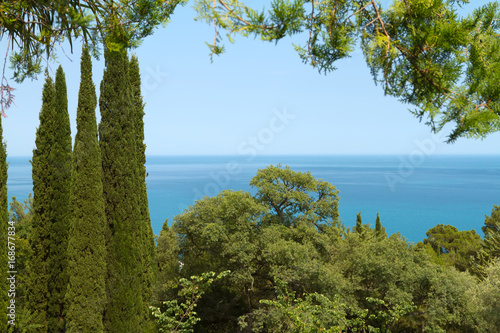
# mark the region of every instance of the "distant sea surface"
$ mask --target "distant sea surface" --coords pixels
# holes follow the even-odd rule
[[[461,230],[475,229],[481,236],[485,215],[490,215],[494,204],[500,205],[500,155],[420,155],[394,155],[326,156],[147,156],[147,179],[149,203],[154,233],[158,235],[167,217],[170,225],[175,216],[204,196],[214,196],[224,189],[241,190],[255,193],[255,189],[249,186],[250,181],[257,171],[269,165],[286,164],[296,171],[304,172],[309,171],[315,178],[327,181],[336,186],[340,193],[339,211],[342,222],[351,228],[355,223],[357,213],[361,212],[363,223],[375,224],[376,213],[380,212],[381,222],[389,234],[398,232],[410,241],[417,242],[423,239],[427,230],[438,224],[450,224]],[[9,157],[8,195],[23,200],[32,190],[30,157]]]

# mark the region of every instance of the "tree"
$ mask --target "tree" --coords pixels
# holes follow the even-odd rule
[[[385,227],[382,227],[379,214],[377,211],[376,223],[375,221],[375,227],[376,235],[378,236],[382,236],[387,237],[387,234],[385,230]]]
[[[178,295],[183,298],[183,302],[179,304],[176,300],[162,302],[166,309],[162,314],[161,308],[151,307],[152,314],[156,319],[159,333],[192,333],[195,325],[200,320],[195,310],[200,299],[213,282],[224,278],[230,273],[228,270],[217,275],[213,272],[204,273],[200,276],[191,276],[190,280],[184,279],[180,280],[181,289]]]
[[[66,332],[103,332],[103,315],[106,302],[105,284],[106,268],[106,250],[105,237],[108,227],[106,223],[102,177],[102,165],[97,133],[97,128],[95,112],[97,102],[95,89],[92,79],[92,64],[88,48],[84,47],[82,54],[81,67],[81,78],[78,101],[77,114],[77,132],[75,138],[73,157],[73,184],[71,192],[71,199],[72,211],[67,253],[69,282],[66,297]]]
[[[356,224],[354,228],[354,231],[359,234],[362,234],[364,229],[363,226],[362,221],[361,212],[358,212],[356,218]]]
[[[471,300],[473,310],[476,311],[476,316],[480,318],[479,331],[491,333],[500,331],[500,260],[497,259],[492,262],[490,266],[486,268],[487,277],[477,285],[473,287],[471,291],[472,295]]]
[[[168,218],[164,223],[157,241],[157,248],[156,246],[158,262],[157,279],[155,280],[154,299],[155,303],[159,305],[165,301],[173,299],[177,296],[176,289],[180,275],[179,273],[181,266],[179,259],[179,246],[176,235],[173,229],[168,226]]]
[[[256,176],[252,178],[250,185],[257,188],[256,198],[261,202],[269,207],[272,213],[269,215],[270,223],[279,223],[286,226],[295,226],[300,222],[304,222],[320,229],[325,226],[331,226],[340,227],[338,208],[338,192],[334,186],[324,181],[314,179],[310,172],[304,173],[292,171],[288,166],[284,168],[279,163],[276,167],[272,165],[257,172]]]
[[[36,147],[33,152],[32,166],[33,186],[33,216],[31,234],[29,241],[31,251],[29,265],[29,279],[27,296],[28,310],[37,314],[36,323],[42,325],[39,332],[47,332],[48,326],[47,322],[48,318],[47,315],[49,299],[49,292],[48,288],[49,276],[48,260],[50,249],[50,206],[52,193],[51,180],[51,175],[50,150],[54,141],[54,135],[52,126],[52,122],[54,115],[54,103],[55,87],[52,79],[46,73],[46,80],[44,86],[42,98],[42,107],[40,113],[40,124],[37,130],[36,137]]]
[[[138,60],[136,56],[132,56],[129,65],[129,73],[133,99],[132,117],[134,121],[136,144],[137,172],[140,189],[138,194],[140,209],[141,228],[143,264],[143,282],[141,283],[143,290],[143,300],[144,304],[150,304],[152,299],[153,287],[155,277],[157,260],[154,237],[150,217],[147,193],[146,178],[147,174],[145,165],[146,161],[146,146],[144,142],[144,123],[143,119],[144,113],[144,105],[141,94],[141,83]],[[149,313],[145,311],[145,318],[149,318]]]
[[[143,245],[142,230],[143,222],[141,218],[140,200],[137,194],[140,193],[134,121],[133,98],[130,85],[128,70],[128,61],[126,53],[107,49],[105,53],[105,69],[101,85],[99,103],[101,118],[99,126],[99,140],[102,158],[103,184],[106,217],[109,230],[106,235],[107,253],[107,269],[106,292],[107,302],[104,315],[104,329],[108,332],[142,332],[142,326],[144,311],[142,281],[143,276],[142,255]]]
[[[52,54],[56,46],[64,40],[68,40],[71,47],[75,40],[82,38],[88,42],[92,50],[96,50],[99,43],[105,43],[107,47],[116,48],[133,47],[139,45],[141,40],[150,35],[159,24],[166,23],[178,4],[184,5],[186,1],[182,0],[176,0],[166,3],[156,0],[148,0],[137,2],[118,1],[111,3],[93,0],[78,1],[74,0],[69,1],[39,2],[34,1],[20,2],[3,2],[0,6],[0,37],[7,36],[8,43],[20,50],[13,54],[14,77],[19,81],[37,74],[41,69],[40,64],[44,54]]]
[[[274,280],[279,279],[295,290],[302,292],[312,290],[323,292],[330,290],[330,283],[337,280],[337,274],[327,263],[333,254],[331,250],[334,243],[341,238],[342,229],[338,220],[338,198],[336,188],[326,182],[314,179],[309,173],[294,172],[288,168],[270,167],[259,171],[250,183],[258,189],[255,197],[246,192],[223,191],[219,195],[198,201],[174,220],[173,229],[178,234],[180,255],[183,265],[178,274],[183,278],[209,271],[232,271],[225,283],[215,283],[199,304],[198,311],[201,321],[197,327],[202,327],[210,332],[233,331],[238,330],[238,317],[251,327],[257,311],[261,307],[259,300],[274,297]]]
[[[255,295],[262,293],[261,288],[266,289],[263,276],[267,276],[268,265],[259,260],[260,255],[259,246],[257,242],[260,226],[260,221],[266,208],[248,193],[240,191],[223,191],[219,195],[198,201],[181,215],[175,217],[172,228],[178,236],[179,240],[180,259],[183,263],[182,268],[177,267],[177,271],[181,278],[188,278],[193,275],[201,275],[205,272],[230,270],[231,274],[224,285],[216,284],[210,293],[205,296],[198,308],[198,313],[202,321],[200,325],[221,331],[235,331],[237,327],[237,317],[251,311],[258,300]],[[223,318],[234,318],[229,321]],[[168,272],[164,270],[162,275]]]
[[[275,300],[261,300],[260,303],[267,307],[268,311],[258,311],[256,318],[257,325],[266,327],[269,331],[276,332],[289,332],[304,333],[321,332],[338,333],[347,331],[347,327],[352,328],[349,321],[346,317],[346,306],[340,303],[337,296],[332,300],[321,294],[315,293],[305,294],[301,297],[297,297],[295,292],[287,290],[287,285],[277,279],[275,288],[277,296]],[[364,326],[363,323],[359,326]]]
[[[494,205],[490,216],[485,216],[485,225],[481,228],[485,235],[484,240],[484,249],[490,259],[499,258],[500,256],[500,206]]]
[[[426,231],[427,238],[424,239],[423,244],[431,246],[437,257],[435,257],[435,262],[453,266],[459,270],[464,271],[470,269],[479,252],[482,247],[482,242],[480,237],[474,230],[468,231],[458,231],[457,228],[450,225],[444,225],[440,224]]]
[[[104,44],[107,48],[120,49],[138,46],[142,39],[150,35],[158,25],[167,23],[176,6],[185,4],[187,0],[173,0],[168,2],[157,0],[126,1],[72,0],[64,1],[60,0],[47,2],[31,1],[4,1],[0,3],[0,38],[5,38],[9,47],[12,51],[11,60],[14,71],[14,78],[17,82],[21,82],[26,78],[33,78],[42,71],[42,61],[44,57],[49,58],[55,56],[55,48],[64,41],[68,41],[71,49],[74,42],[82,37],[91,48],[93,53],[97,56],[99,52],[99,44]],[[2,112],[12,104],[14,96],[6,78],[3,72],[0,88]]]
[[[64,331],[64,299],[68,282],[67,259],[68,234],[71,216],[70,207],[70,193],[72,181],[72,146],[65,76],[62,68],[60,65],[56,71],[54,103],[54,116],[52,120],[53,140],[49,156],[51,178],[50,179],[51,192],[50,213],[50,244],[49,255],[47,263],[50,267],[49,282],[49,301],[48,306],[49,324],[49,332],[59,332]]]
[[[3,132],[2,123],[0,119],[0,222],[1,230],[0,247],[2,250],[2,258],[0,259],[0,263],[2,270],[0,277],[3,282],[0,291],[2,294],[0,297],[0,305],[4,310],[10,305],[8,296],[9,292],[9,284],[6,282],[9,277],[7,271],[14,271],[18,268],[15,266],[12,267],[8,266],[9,257],[14,253],[10,250],[9,243],[16,244],[15,238],[14,238],[16,226],[14,223],[9,223],[9,217],[7,193],[7,176],[6,145],[3,140]],[[0,330],[7,331],[8,322],[4,319],[0,325]]]
[[[489,134],[500,130],[500,89],[496,89],[500,76],[500,56],[496,50],[500,47],[498,20],[500,16],[500,4],[492,1],[477,8],[468,16],[462,16],[460,11],[470,2],[465,0],[449,1],[444,0],[428,2],[420,0],[396,1],[385,11],[377,1],[346,1],[324,0],[320,1],[300,0],[291,2],[273,0],[268,11],[258,11],[237,0],[220,0],[215,3],[209,0],[200,0],[195,4],[200,18],[216,28],[214,42],[209,45],[212,54],[221,54],[225,49],[220,43],[220,31],[225,30],[229,39],[238,34],[245,36],[258,36],[265,41],[278,41],[288,35],[301,34],[307,38],[303,45],[294,45],[302,60],[325,73],[335,70],[335,61],[349,57],[358,41],[376,83],[380,83],[385,93],[415,107],[412,113],[421,120],[425,118],[432,131],[439,131],[447,125],[452,127],[447,142],[452,142],[461,137],[483,138]]]

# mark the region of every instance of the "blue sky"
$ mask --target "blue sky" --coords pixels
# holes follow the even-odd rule
[[[210,62],[209,51],[204,42],[213,40],[213,27],[193,20],[195,11],[189,6],[177,8],[170,24],[159,29],[133,52],[139,57],[143,83],[143,94],[146,105],[145,130],[148,155],[233,155],[253,153],[258,154],[392,154],[409,155],[420,147],[422,142],[433,142],[435,146],[431,153],[446,154],[499,154],[500,134],[494,134],[483,140],[462,139],[452,145],[442,143],[445,134],[431,135],[430,129],[408,112],[408,106],[384,95],[381,87],[375,86],[361,53],[357,50],[351,58],[338,62],[337,70],[325,76],[308,65],[303,64],[294,49],[290,37],[276,44],[252,39],[237,38],[235,44],[226,44],[226,53]],[[27,81],[20,85],[15,84],[16,105],[7,111],[8,118],[3,119],[4,137],[9,156],[31,156],[41,103],[43,79],[42,74],[37,81]],[[58,60],[66,71],[70,116],[73,136],[76,131],[75,119],[79,78],[80,45],[72,55],[65,47],[66,56],[60,51]],[[94,62],[94,81],[98,89],[103,71],[103,59]],[[5,54],[5,39],[0,45],[0,54]],[[50,63],[51,70],[55,73],[58,63]]]

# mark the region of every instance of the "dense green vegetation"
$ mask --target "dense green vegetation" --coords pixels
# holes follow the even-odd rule
[[[33,152],[32,173],[33,173],[34,197],[33,201],[34,213],[30,241],[31,251],[30,270],[29,275],[28,308],[31,312],[36,313],[37,318],[34,323],[43,326],[38,330],[49,332],[60,332],[64,330],[64,299],[68,282],[67,275],[67,249],[68,229],[70,218],[70,204],[69,197],[71,186],[72,163],[71,138],[67,101],[66,84],[63,71],[60,66],[57,70],[55,85],[48,75],[44,87],[40,117],[40,125],[37,131],[36,142],[36,148]]]
[[[42,106],[32,165],[34,197],[23,204],[12,198],[10,222],[16,225],[16,248],[18,258],[16,281],[17,318],[14,326],[2,326],[2,332],[91,332],[150,332],[153,324],[152,315],[148,308],[152,301],[157,263],[155,242],[150,221],[146,187],[143,105],[140,89],[139,65],[136,57],[129,61],[125,52],[106,50],[106,69],[101,86],[100,106],[101,120],[98,128],[95,115],[97,99],[93,82],[89,50],[85,47],[82,53],[81,76],[77,115],[77,133],[72,151],[64,72],[58,67],[55,83],[47,73],[42,98]],[[3,185],[5,190],[6,166],[4,157]],[[9,213],[5,205],[5,223]]]
[[[98,142],[96,118],[95,111],[97,103],[95,89],[92,79],[92,66],[90,57],[87,47],[82,51],[81,72],[81,80],[78,99],[77,118],[77,132],[75,138],[73,154],[73,184],[71,191],[72,218],[67,249],[69,282],[66,297],[67,310],[66,315],[67,322],[66,327],[66,332],[103,332],[103,324],[102,320],[105,306],[106,295],[105,290],[106,268],[106,241],[105,236],[107,231],[103,191],[101,155]]]
[[[136,112],[129,76],[129,62],[126,54],[117,51],[105,50],[106,67],[101,84],[99,103],[101,118],[99,126],[99,140],[102,158],[103,184],[106,217],[108,228],[106,235],[107,253],[107,269],[106,290],[107,302],[104,314],[104,326],[106,332],[142,332],[144,324],[147,305],[143,302],[148,286],[143,284],[146,279],[144,275],[144,247],[145,243],[144,228],[144,217],[142,213],[141,178],[137,160],[137,138],[134,124]]]
[[[258,172],[251,182],[258,192],[254,195],[240,191],[223,191],[219,195],[198,201],[175,219],[171,227],[165,222],[156,246],[158,272],[150,311],[156,324],[147,326],[146,332],[461,332],[498,332],[500,324],[500,257],[489,252],[486,240],[482,241],[474,231],[459,231],[450,225],[439,225],[430,229],[422,243],[410,244],[399,234],[387,236],[380,224],[380,229],[361,222],[351,231],[338,221],[338,194],[334,186],[314,179],[309,173],[301,173],[279,166],[271,166]],[[30,238],[31,213],[29,202],[22,204],[15,200],[11,203],[11,219],[17,222],[20,240]],[[106,309],[108,303],[102,297],[91,295],[95,290],[80,289],[72,301]],[[85,327],[74,330],[69,322],[79,323],[78,315],[87,313],[73,310],[75,317],[67,316],[67,331],[85,331]],[[93,318],[80,318],[81,325],[91,325],[99,322],[98,309]],[[124,332],[136,332],[142,329],[139,319],[134,326],[125,327]],[[496,205],[485,221],[485,227],[491,225],[497,211]],[[82,260],[81,274],[90,273],[83,264],[84,254],[71,260]],[[498,237],[500,229],[490,228],[489,238]],[[26,265],[19,265],[19,278],[24,280]],[[487,261],[482,261],[477,254],[483,251],[490,253]],[[25,287],[21,284],[19,290],[21,297],[25,297]],[[20,242],[20,252],[28,247]],[[482,267],[481,274],[477,274],[477,265]]]
[[[5,249],[9,256],[14,253],[10,250],[8,241],[9,231],[15,230],[9,222],[8,210],[7,187],[7,175],[6,146],[3,140],[3,131],[1,119],[0,120],[0,223],[1,227],[0,234],[3,235],[0,239],[0,248]],[[9,308],[10,304],[8,295],[10,287],[10,283],[3,283],[0,289],[1,296],[0,297],[0,307],[7,310],[7,315],[9,312]],[[0,264],[3,268],[0,274],[0,280],[5,281],[11,276],[6,272],[12,269],[7,269],[8,261],[9,261],[8,256],[3,255],[0,259]],[[6,331],[8,326],[7,321],[11,319],[7,316],[7,320],[0,323],[0,331]],[[14,235],[12,232],[9,234]]]
[[[37,314],[36,323],[42,326],[40,332],[47,332],[48,285],[49,271],[47,262],[50,249],[50,205],[52,193],[51,185],[50,158],[49,160],[50,148],[53,143],[53,135],[52,122],[54,111],[54,101],[55,89],[53,81],[47,74],[42,97],[42,108],[40,114],[40,124],[37,130],[36,141],[36,148],[33,152],[32,166],[33,190],[33,218],[29,240],[30,246],[29,275],[27,298],[29,311]]]
[[[56,70],[55,81],[54,112],[52,119],[53,139],[50,149],[49,158],[51,200],[48,212],[50,219],[49,230],[50,246],[47,264],[49,268],[49,273],[48,291],[49,295],[48,310],[48,332],[63,332],[65,327],[64,300],[68,282],[67,259],[68,235],[71,216],[70,197],[70,191],[72,187],[72,146],[65,76],[61,66]]]
[[[141,93],[141,82],[139,68],[138,58],[132,55],[129,65],[129,74],[133,100],[132,111],[132,117],[134,121],[137,168],[137,175],[139,184],[139,191],[137,194],[139,201],[140,226],[139,224],[141,239],[142,264],[143,270],[142,275],[143,279],[141,283],[143,294],[142,302],[146,305],[150,304],[152,298],[153,288],[156,270],[156,252],[153,232],[151,223],[147,193],[146,178],[147,174],[145,165],[146,161],[146,146],[144,142],[144,124],[143,120],[144,114],[144,105]],[[144,320],[148,321],[149,311],[144,306]]]
[[[500,328],[500,305],[499,206],[494,206],[484,225],[484,240],[474,231],[460,231],[451,225],[438,225],[430,229],[421,243],[411,244],[399,234],[387,235],[378,213],[373,224],[363,222],[360,211],[352,230],[339,221],[339,195],[334,185],[280,165],[260,169],[249,184],[256,189],[255,195],[240,191],[225,191],[198,201],[174,219],[170,227],[167,220],[155,244],[149,216],[146,182],[143,110],[138,61],[122,52],[106,50],[106,68],[101,86],[100,106],[101,122],[97,127],[95,114],[96,98],[88,49],[83,49],[75,144],[71,151],[66,91],[62,69],[57,70],[55,84],[47,74],[33,160],[34,198],[23,203],[13,199],[10,214],[17,227],[17,332],[332,332],[497,332]]]
[[[319,1],[303,0],[292,1],[272,0],[265,9],[249,1],[229,0],[219,0],[217,6],[210,0],[197,0],[196,7],[200,18],[216,28],[215,37],[209,45],[212,54],[219,54],[225,51],[221,41],[221,32],[226,32],[228,39],[232,41],[235,35],[259,37],[264,41],[278,42],[288,36],[296,35],[304,41],[293,45],[303,62],[311,65],[321,73],[334,71],[339,60],[350,57],[355,50],[360,48],[375,82],[381,85],[385,94],[411,105],[410,111],[420,120],[424,120],[436,132],[447,126],[448,140],[452,142],[461,137],[483,138],[500,130],[500,91],[495,88],[500,78],[499,37],[500,27],[497,23],[500,15],[500,5],[497,1],[478,3],[465,0],[421,0],[395,1],[323,0]]]
[[[173,311],[172,299],[182,302],[185,289],[180,284],[191,276],[202,276],[208,271],[219,272],[230,271],[229,276],[214,282],[200,299],[196,311],[199,321],[194,325],[194,332],[313,332],[325,331],[338,332],[497,332],[500,324],[494,309],[498,309],[500,281],[495,277],[500,261],[497,257],[489,262],[484,276],[478,276],[473,268],[478,264],[477,253],[483,249],[484,243],[474,231],[458,231],[455,227],[439,225],[429,230],[424,241],[415,245],[409,243],[399,234],[386,236],[378,216],[374,228],[362,222],[360,213],[352,232],[338,221],[338,193],[332,185],[316,180],[308,173],[300,173],[278,166],[271,166],[258,172],[250,183],[258,189],[255,196],[239,191],[224,191],[217,196],[200,200],[175,219],[171,228],[165,225],[158,241],[160,273],[158,278],[157,301],[169,301],[159,307],[165,317]],[[486,289],[491,292],[484,298]]]

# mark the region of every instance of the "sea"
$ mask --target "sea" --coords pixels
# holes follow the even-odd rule
[[[341,222],[347,227],[355,225],[357,212],[361,212],[363,222],[374,226],[377,212],[388,234],[399,233],[409,241],[415,243],[424,239],[428,230],[438,224],[449,224],[461,230],[474,230],[483,238],[482,228],[486,215],[490,215],[494,205],[500,205],[500,155],[438,155],[413,154],[409,155],[352,155],[304,156],[148,156],[146,166],[148,174],[147,181],[150,213],[154,233],[159,234],[164,222],[171,225],[175,218],[196,201],[206,197],[214,196],[226,189],[247,191],[255,195],[256,189],[248,185],[258,170],[270,165],[289,166],[293,171],[310,172],[313,177],[330,182],[339,190],[339,210]],[[30,157],[8,157],[8,195],[24,201],[32,191]]]

